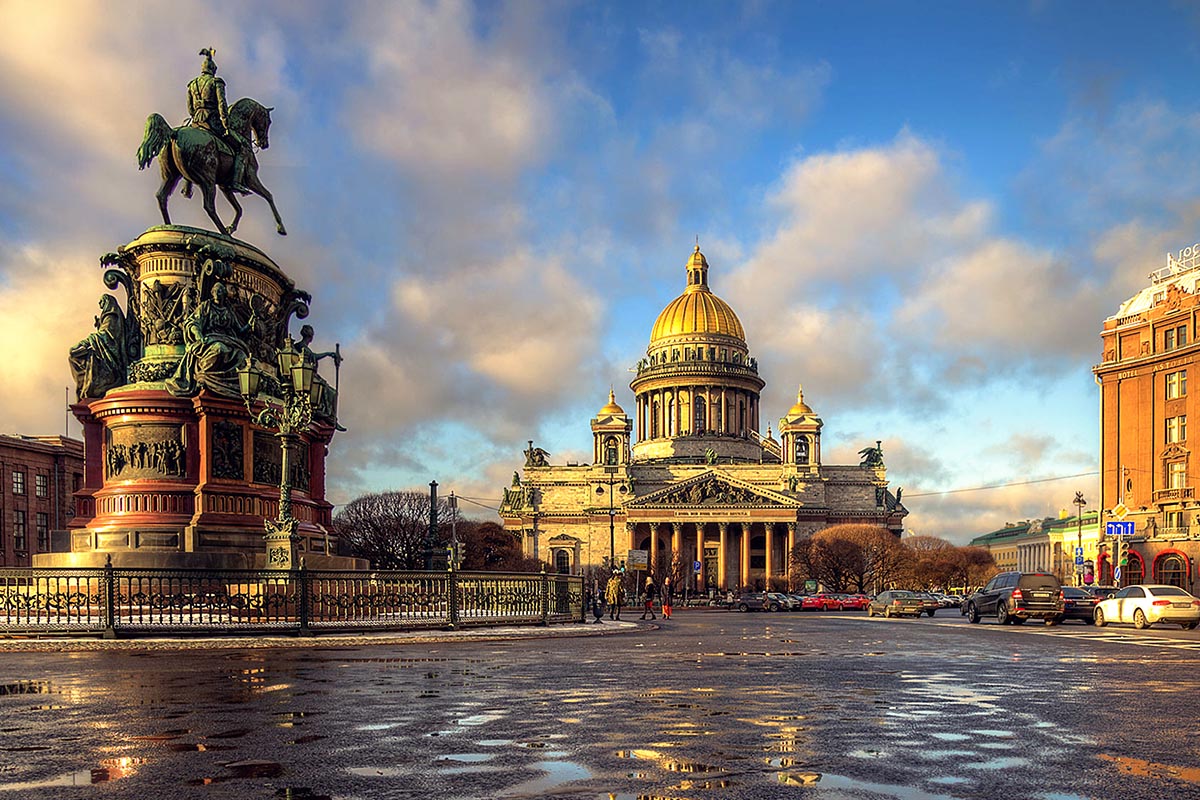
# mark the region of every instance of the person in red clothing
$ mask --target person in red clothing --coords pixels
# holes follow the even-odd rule
[[[663,618],[670,620],[672,612],[672,586],[670,577],[669,576],[664,579],[662,590],[662,598],[661,602]]]
[[[644,610],[640,619],[656,619],[654,612],[654,599],[657,592],[657,588],[651,576],[647,576],[644,588]]]

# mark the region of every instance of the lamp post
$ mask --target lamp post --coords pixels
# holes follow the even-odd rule
[[[615,522],[614,489],[618,467],[614,465],[609,465],[604,468],[607,475],[608,495],[609,502],[610,538],[609,564],[610,568],[615,568]],[[622,484],[618,489],[623,495],[627,490]],[[602,486],[596,489],[597,494],[605,494]]]
[[[1082,550],[1082,517],[1083,509],[1086,505],[1086,501],[1080,491],[1076,491],[1073,502],[1077,507],[1077,540],[1076,559],[1078,559]],[[1075,565],[1076,582],[1076,586],[1082,585],[1083,567],[1078,561]]]
[[[259,396],[262,373],[253,367],[249,359],[238,370],[240,392],[254,425],[274,431],[280,441],[281,453],[279,510],[276,519],[264,521],[267,568],[288,570],[297,568],[298,522],[292,515],[291,493],[292,489],[292,457],[303,433],[307,431],[312,422],[314,405],[319,405],[321,398],[312,396],[314,391],[321,392],[322,385],[313,381],[316,370],[315,364],[295,348],[290,335],[276,354],[281,396],[279,406],[265,400],[262,408],[255,414],[252,404]]]

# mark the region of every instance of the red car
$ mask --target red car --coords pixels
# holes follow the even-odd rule
[[[808,595],[802,596],[801,611],[811,610],[826,611],[842,609],[842,603],[840,599],[833,595],[824,593]]]
[[[861,594],[849,594],[841,596],[841,610],[861,610],[865,609],[869,603],[869,598]]]

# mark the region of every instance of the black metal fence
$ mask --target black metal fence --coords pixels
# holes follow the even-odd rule
[[[59,634],[95,634],[107,637],[199,632],[316,634],[320,632],[362,631],[565,623],[583,621],[583,577],[557,574],[300,570],[222,570],[117,568],[110,565],[102,568],[50,569],[0,569],[0,635]]]

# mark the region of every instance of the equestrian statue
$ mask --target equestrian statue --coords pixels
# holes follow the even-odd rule
[[[182,178],[187,182],[182,195],[191,197],[193,183],[201,188],[204,209],[220,231],[232,235],[242,216],[242,208],[235,195],[254,193],[267,200],[275,219],[278,234],[287,235],[270,191],[258,179],[258,163],[251,145],[263,150],[269,147],[270,112],[274,110],[246,97],[227,107],[224,80],[216,75],[215,48],[204,48],[199,53],[202,57],[201,73],[187,85],[187,102],[190,121],[181,127],[174,128],[158,113],[148,116],[144,137],[137,154],[139,169],[145,169],[157,156],[161,169],[162,183],[156,195],[164,222],[169,226],[168,199]],[[215,192],[218,187],[235,211],[233,222],[226,228],[215,210]]]

